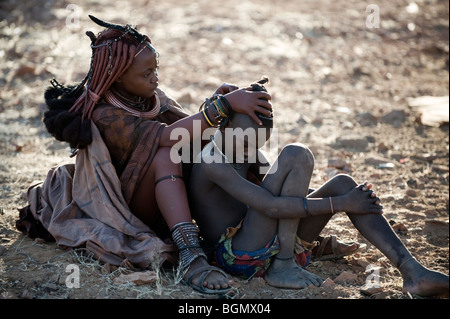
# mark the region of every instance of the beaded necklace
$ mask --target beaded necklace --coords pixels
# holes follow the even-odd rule
[[[228,158],[221,150],[216,143],[213,136],[210,137],[210,142],[212,143],[212,147],[210,153],[211,156],[215,155],[214,154],[214,150],[216,150],[218,151],[220,156],[224,159],[225,163],[230,163],[235,170],[240,170],[244,165],[244,163],[236,163],[230,162]]]
[[[121,95],[115,90],[111,88],[103,95],[106,102],[114,106],[122,109],[139,118],[153,119],[159,114],[160,108],[160,101],[158,96],[155,92],[154,97],[154,107],[150,110],[152,103],[152,99],[145,99],[137,101],[133,101]],[[149,109],[149,111],[145,111]]]

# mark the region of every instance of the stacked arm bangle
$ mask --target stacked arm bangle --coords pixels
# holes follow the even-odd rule
[[[229,103],[223,95],[218,95],[210,99],[208,97],[200,108],[203,116],[208,125],[211,127],[217,126],[221,124],[223,120],[227,118],[231,115],[232,111],[231,107]]]

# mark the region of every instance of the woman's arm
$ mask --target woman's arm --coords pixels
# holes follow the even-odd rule
[[[233,112],[235,112],[249,115],[255,122],[261,125],[260,121],[255,113],[256,111],[265,115],[270,116],[272,108],[270,102],[270,95],[265,92],[255,92],[242,89],[238,89],[224,95],[231,106]],[[211,126],[207,122],[201,112],[182,119],[164,128],[161,136],[160,145],[170,147],[181,141],[182,136],[178,134],[172,134],[172,131],[177,130],[185,130],[189,135],[189,140],[188,142],[201,137],[203,131]],[[194,129],[194,120],[201,124],[199,128]]]

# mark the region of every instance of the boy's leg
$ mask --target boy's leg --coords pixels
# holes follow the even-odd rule
[[[306,196],[309,188],[310,179],[312,175],[314,164],[314,158],[308,147],[298,144],[287,145],[281,152],[276,164],[272,166],[262,182],[261,186],[269,191],[276,196]],[[235,236],[233,240],[233,246],[238,250],[242,250],[253,251],[259,249],[265,245],[278,233],[280,244],[280,250],[279,257],[286,257],[292,254],[295,241],[296,231],[300,219],[290,219],[280,220],[269,217],[251,208],[249,208],[241,229]],[[283,231],[279,231],[280,226]]]
[[[402,274],[404,282],[404,290],[421,295],[433,295],[448,292],[449,287],[448,276],[434,271],[428,270],[417,262],[393,230],[386,219],[383,215],[373,214],[362,215],[356,214],[347,214],[357,230],[364,237],[382,252],[390,261]],[[338,175],[308,196],[319,198],[342,195],[358,185],[350,176],[344,175]],[[331,215],[326,215],[316,220],[313,218],[302,220],[298,234],[306,240],[313,240],[321,231]]]
[[[304,288],[310,285],[318,285],[322,282],[321,278],[308,272],[297,265],[294,258],[294,247],[297,229],[300,219],[278,219],[269,218],[264,214],[250,208],[243,223],[242,228],[233,239],[233,248],[237,250],[253,251],[265,246],[277,234],[281,249],[274,259],[265,277],[266,281],[271,285],[284,288]],[[281,152],[276,163],[266,176],[261,186],[278,196],[306,196],[314,166],[314,158],[308,147],[298,144],[293,144],[285,147]]]
[[[396,265],[411,257],[410,253],[403,245],[398,237],[393,231],[389,224],[383,215],[373,214],[360,215],[358,214],[348,214],[349,218],[360,233],[368,240],[378,248]],[[346,193],[358,185],[349,175],[338,175],[331,179],[326,183],[308,196],[312,198],[320,198],[338,196]],[[305,240],[313,240],[317,237],[332,215],[328,215],[314,216],[303,220],[299,227],[298,236]],[[390,246],[398,248],[395,249],[389,248]]]

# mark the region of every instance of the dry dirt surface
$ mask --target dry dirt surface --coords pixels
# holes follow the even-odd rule
[[[101,263],[82,249],[63,251],[55,244],[30,239],[16,230],[17,208],[24,206],[27,187],[35,180],[43,180],[51,167],[70,160],[68,146],[51,138],[42,123],[44,90],[53,77],[66,84],[80,81],[87,72],[91,52],[85,30],[100,31],[88,18],[88,13],[116,23],[139,25],[139,29],[150,36],[160,55],[160,87],[174,97],[191,113],[224,81],[244,87],[266,74],[270,79],[268,89],[272,95],[280,147],[288,143],[299,142],[308,145],[315,154],[316,164],[311,187],[316,187],[339,172],[349,173],[359,182],[370,181],[381,198],[386,217],[415,257],[425,266],[449,274],[449,135],[448,116],[449,74],[449,2],[436,0],[316,1],[230,0],[226,1],[144,0],[129,1],[83,0],[71,2],[59,0],[45,1],[2,0],[0,7],[0,298],[7,299],[128,299],[196,299],[215,298],[202,295],[179,283],[171,269],[163,269],[135,282],[125,277],[130,271]],[[379,251],[359,235],[345,215],[337,214],[323,231],[323,235],[333,234],[346,241],[356,240],[367,245],[366,251],[335,261],[313,261],[308,270],[326,279],[328,285],[300,290],[284,290],[271,287],[262,279],[254,279],[248,282],[236,279],[236,287],[230,299],[424,299],[418,296],[403,293],[400,274]],[[363,291],[363,286],[371,273],[365,271],[370,264],[378,267],[380,288],[375,291]],[[434,121],[425,120],[432,109],[436,111]],[[377,5],[372,13],[365,10],[370,3]],[[445,110],[438,105],[444,100]]]

